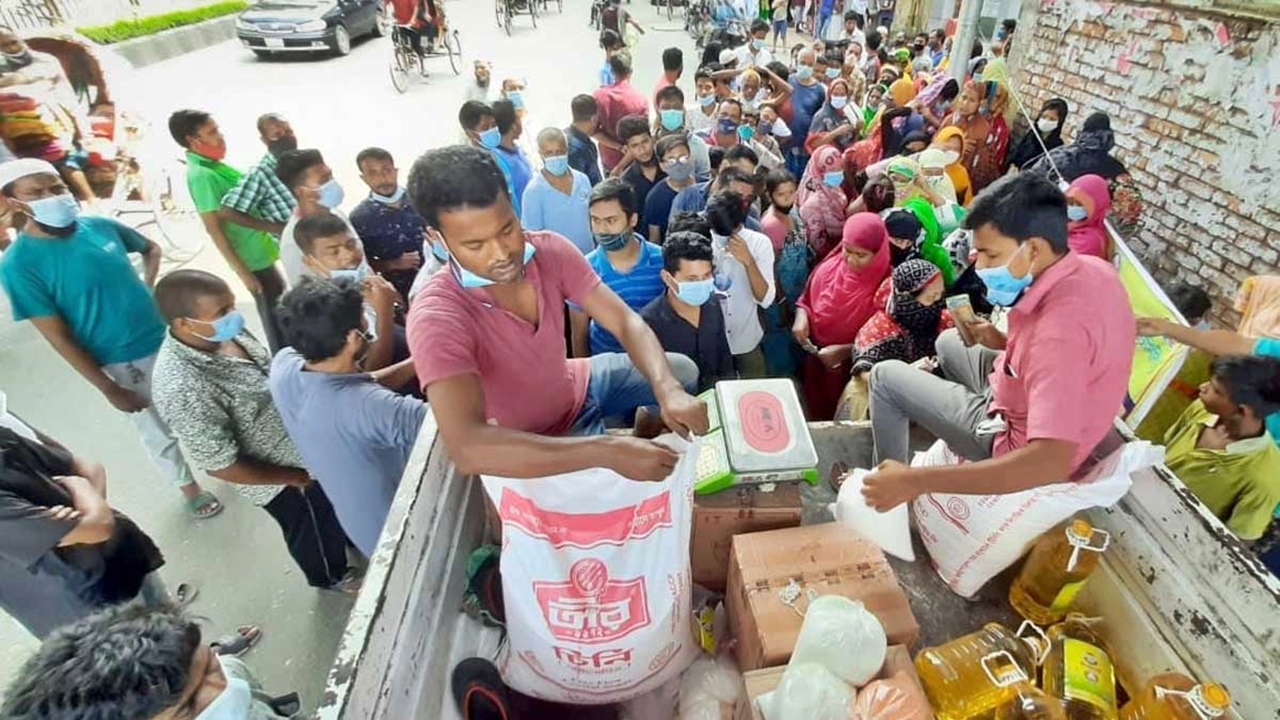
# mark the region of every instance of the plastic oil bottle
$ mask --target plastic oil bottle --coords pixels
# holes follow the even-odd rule
[[[1147,682],[1142,691],[1121,709],[1119,715],[1120,720],[1209,720],[1226,717],[1230,711],[1231,698],[1225,687],[1216,683],[1197,684],[1195,680],[1181,673],[1167,673],[1155,676]]]
[[[1020,683],[1014,686],[1016,694],[1012,699],[997,709],[993,720],[1068,720],[1063,705],[1059,700],[1050,697],[1030,683]]]
[[[1042,669],[1042,687],[1050,696],[1063,701],[1069,720],[1117,720],[1116,688],[1114,671],[1109,653],[1095,627],[1098,621],[1071,612],[1063,622],[1053,626],[1047,632],[1050,644]]]
[[[1050,642],[1039,628],[1028,622],[1023,624],[1017,633],[998,623],[991,623],[979,630],[935,647],[924,648],[916,657],[915,665],[924,690],[939,720],[989,720],[997,708],[1016,698],[1019,686],[1034,684],[1038,667]],[[1034,629],[1040,637],[1021,637],[1029,626]]]
[[[1085,519],[1074,519],[1049,531],[1037,541],[1011,587],[1009,598],[1011,605],[1025,618],[1044,627],[1062,620],[1076,596],[1099,563],[1101,553],[1107,549],[1110,539],[1109,533],[1094,528]]]

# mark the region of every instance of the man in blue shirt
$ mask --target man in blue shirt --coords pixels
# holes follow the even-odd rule
[[[570,167],[586,176],[593,187],[601,181],[601,173],[598,149],[593,138],[598,130],[597,103],[592,95],[580,94],[571,100],[572,123],[566,130],[568,145],[568,154]]]
[[[587,207],[591,184],[585,175],[569,166],[567,143],[564,133],[559,128],[546,128],[538,134],[538,148],[545,167],[533,179],[526,188],[522,204],[523,214],[520,222],[526,230],[550,230],[566,237],[585,255],[595,248],[588,216]]]
[[[486,150],[491,153],[502,172],[507,183],[508,191],[515,213],[520,214],[521,194],[517,193],[514,185],[512,169],[504,154],[498,152],[497,148],[502,141],[502,132],[498,127],[494,115],[494,111],[488,104],[473,100],[463,103],[459,112],[459,123],[470,143],[476,147]]]
[[[425,222],[405,197],[405,187],[398,182],[398,170],[390,153],[382,148],[371,147],[359,152],[356,160],[362,179],[370,190],[369,196],[358,204],[351,213],[349,219],[363,245],[364,254],[370,266],[392,284],[403,298],[407,298],[418,270],[422,266]]]
[[[165,324],[151,296],[162,253],[157,245],[121,223],[103,217],[78,217],[78,204],[52,164],[37,159],[21,159],[0,166],[0,186],[11,211],[25,215],[29,222],[0,260],[0,279],[9,297],[15,321],[29,320],[51,345],[87,381],[101,392],[116,408],[131,415],[144,444],[161,473],[183,492],[191,516],[204,519],[220,512],[223,507],[213,495],[202,490],[190,472],[173,434],[151,404],[151,372],[165,333]],[[145,264],[145,282],[138,277],[128,255],[141,253]]]
[[[518,143],[523,130],[523,124],[516,111],[514,104],[509,100],[498,100],[492,104],[495,122],[501,136],[500,141],[494,152],[505,161],[510,173],[512,188],[518,197],[523,197],[524,191],[533,175],[533,168]]]
[[[638,311],[663,292],[664,286],[661,276],[663,261],[661,247],[644,240],[634,232],[638,203],[634,191],[628,183],[618,178],[608,178],[592,190],[589,202],[589,213],[592,232],[598,247],[585,258],[607,286],[633,310]],[[626,351],[616,338],[589,318],[585,312],[571,305],[570,310],[573,357],[587,357],[604,353],[621,353]]]
[[[789,79],[792,90],[793,117],[790,126],[792,137],[798,139],[790,149],[787,158],[787,167],[797,179],[802,177],[809,158],[802,139],[808,136],[814,115],[825,103],[826,95],[825,86],[815,75],[814,71],[817,61],[817,56],[813,49],[806,47],[798,54],[796,70]]]
[[[279,313],[287,346],[277,354],[270,369],[269,388],[287,431],[312,476],[318,480],[332,504],[342,528],[359,551],[368,558],[372,555],[428,407],[421,400],[396,394],[391,388],[402,387],[414,378],[411,359],[374,372],[364,372],[364,361],[373,339],[360,288],[354,281],[307,278],[282,298]]]

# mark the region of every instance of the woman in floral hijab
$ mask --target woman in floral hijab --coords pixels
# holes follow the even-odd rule
[[[935,343],[939,334],[953,325],[953,320],[943,301],[944,290],[942,274],[936,266],[922,259],[910,259],[897,266],[876,292],[876,303],[880,310],[863,325],[854,342],[854,358],[852,372],[855,376],[869,372],[873,365],[884,360],[899,360],[910,363],[935,355]]]

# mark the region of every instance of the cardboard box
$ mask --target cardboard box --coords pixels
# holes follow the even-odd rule
[[[780,682],[787,666],[781,666],[746,672],[743,677],[746,689],[746,697],[735,706],[734,720],[765,720],[755,703],[756,699],[765,694],[774,690]],[[923,689],[908,649],[900,645],[892,645],[887,648],[885,662],[880,671],[873,679],[887,679],[900,671],[905,672],[923,696]]]
[[[726,605],[740,669],[745,671],[782,665],[790,659],[803,619],[800,613],[807,606],[809,590],[821,595],[840,595],[862,602],[882,623],[890,644],[912,647],[920,631],[905,594],[881,549],[834,522],[737,536],[733,537],[726,594]],[[794,608],[784,603],[781,594],[795,580],[801,591]]]
[[[733,535],[800,526],[803,504],[797,481],[775,484],[771,492],[762,490],[770,486],[745,485],[733,487],[710,495],[695,496],[691,547],[692,575],[694,582],[717,592],[725,591],[729,565],[731,543]]]

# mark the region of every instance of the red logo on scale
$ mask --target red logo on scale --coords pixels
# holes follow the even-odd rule
[[[785,449],[790,443],[790,434],[781,400],[772,394],[761,391],[753,391],[742,394],[737,403],[744,439],[755,450],[762,453],[776,453]]]
[[[614,580],[609,578],[607,568],[599,559],[587,558],[572,564],[567,582],[533,582],[535,598],[553,635],[562,640],[588,644],[612,642],[650,624],[644,579]]]

